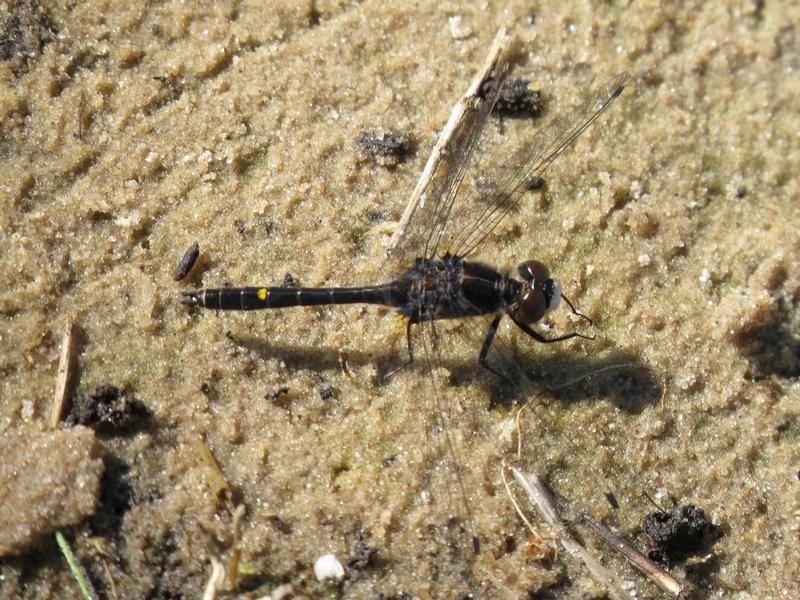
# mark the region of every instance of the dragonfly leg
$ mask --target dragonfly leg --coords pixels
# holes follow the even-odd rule
[[[588,321],[589,325],[593,325],[592,319],[580,312],[576,310],[571,301],[562,293],[561,297],[566,303],[574,314]],[[594,338],[589,338],[592,339]]]
[[[406,368],[412,364],[414,360],[411,330],[412,323],[409,319],[406,325],[406,334],[408,354],[408,360],[389,372],[384,377],[384,381],[388,381],[393,376],[400,371]]]
[[[509,312],[509,315],[514,323],[528,335],[540,343],[552,343],[567,340],[576,337],[591,340],[595,339],[595,335],[589,336],[577,332],[573,332],[553,338],[547,338],[527,325],[519,321]]]
[[[502,379],[513,383],[510,378],[497,370],[490,365],[488,361],[488,353],[501,320],[503,316],[503,312],[498,312],[495,316],[490,326],[482,346],[479,357],[479,361],[482,366],[495,375]]]

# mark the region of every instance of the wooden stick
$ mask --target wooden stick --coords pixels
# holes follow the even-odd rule
[[[223,565],[213,554],[210,558],[212,570],[206,585],[202,598],[205,600],[215,600],[218,592],[222,590],[225,577],[225,570]]]
[[[233,528],[234,532],[232,553],[229,563],[229,572],[228,576],[230,584],[232,590],[236,591],[238,583],[238,575],[241,552],[240,544],[241,540],[241,523],[246,511],[244,503],[236,506],[233,512]]]
[[[626,539],[606,527],[583,516],[581,521],[594,531],[604,541],[623,555],[630,563],[652,581],[657,586],[679,600],[683,600],[688,597],[688,592],[684,590],[679,582],[655,563],[643,554]]]
[[[59,424],[63,410],[70,381],[73,346],[73,322],[68,319],[65,325],[59,364],[57,374],[57,378],[53,404],[49,422],[49,427],[54,430]]]
[[[558,515],[551,496],[545,485],[535,474],[524,473],[514,467],[510,468],[516,480],[525,490],[543,518],[548,524],[567,552],[585,566],[593,578],[606,589],[611,598],[617,600],[633,600],[631,595],[623,588],[622,583],[616,575],[605,567],[592,555],[574,539],[566,525]]]
[[[414,212],[421,200],[439,164],[446,153],[446,149],[453,136],[462,124],[467,110],[482,90],[485,82],[490,75],[494,71],[507,60],[507,49],[510,39],[505,28],[501,28],[494,39],[483,65],[475,76],[463,97],[456,103],[446,124],[438,137],[427,163],[391,238],[388,242],[386,252],[390,254],[404,234]]]

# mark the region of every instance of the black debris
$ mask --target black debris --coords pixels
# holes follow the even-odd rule
[[[43,8],[36,2],[11,3],[13,7],[7,7],[10,11],[0,24],[0,60],[10,61],[12,70],[17,77],[23,74],[31,62],[39,56],[47,44],[56,38],[57,31]]]
[[[484,101],[493,96],[496,90],[497,85],[497,81],[495,77],[489,74],[481,83],[479,88],[477,92],[477,96],[480,100]]]
[[[675,506],[667,512],[657,511],[651,513],[646,516],[643,523],[643,530],[649,537],[655,547],[655,552],[651,552],[651,557],[655,560],[665,557],[671,560],[680,560],[703,551],[721,536],[720,529],[706,517],[703,510],[693,505]]]
[[[363,213],[363,218],[367,223],[374,224],[384,222],[388,219],[386,212],[379,210],[368,210]]]
[[[531,90],[529,80],[516,78],[506,80],[503,85],[493,111],[498,115],[515,118],[534,117],[539,115],[543,106],[541,94],[538,90]]]
[[[323,15],[318,9],[315,2],[311,1],[307,14],[309,26],[313,28],[319,25],[321,21]]]
[[[335,394],[333,389],[329,382],[321,375],[317,373],[314,376],[315,381],[317,390],[322,400],[328,400],[334,397]]]
[[[189,248],[185,252],[183,256],[174,271],[173,278],[175,281],[179,281],[185,278],[191,270],[195,263],[199,255],[199,246],[197,242],[193,242]]]
[[[367,568],[372,563],[376,556],[377,550],[365,542],[363,534],[359,532],[356,537],[356,542],[352,553],[347,562],[348,567],[355,570],[362,570]]]
[[[615,510],[619,510],[619,504],[613,492],[609,491],[604,494],[609,505]]]
[[[518,78],[506,80],[503,84],[494,107],[493,113],[502,117],[519,118],[537,117],[543,108],[543,103],[540,91],[530,89],[530,81]],[[493,94],[496,86],[494,77],[488,77],[483,83],[477,96],[485,100]]]
[[[69,425],[106,426],[114,430],[123,430],[131,427],[150,417],[150,413],[146,406],[129,391],[120,389],[110,384],[104,384],[96,387],[91,393],[79,392],[72,398],[70,410],[65,419]]]
[[[281,285],[281,287],[285,287],[289,288],[295,286],[296,282],[294,278],[291,274],[287,272],[284,276]]]
[[[289,389],[287,386],[283,386],[275,390],[271,391],[265,395],[265,399],[271,403],[276,404],[281,407],[285,407],[286,401],[280,399],[289,393]]]
[[[383,166],[393,167],[400,163],[407,157],[411,150],[411,139],[409,135],[397,133],[384,133],[368,132],[364,131],[358,136],[357,143],[363,155],[368,158],[372,159],[379,164]]]
[[[292,533],[293,529],[291,525],[276,515],[268,515],[264,518],[266,522],[277,531],[284,534],[288,534]]]
[[[531,175],[524,178],[523,181],[523,187],[528,191],[532,191],[540,189],[544,186],[545,183],[543,178],[536,176]]]
[[[736,191],[736,199],[740,199],[745,197],[747,193],[747,190],[745,186],[739,186]]]
[[[204,382],[200,384],[200,392],[204,395],[208,395],[210,392],[210,387],[208,383]]]

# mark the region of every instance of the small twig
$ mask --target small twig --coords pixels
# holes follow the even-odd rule
[[[91,583],[85,575],[83,569],[75,557],[68,543],[60,531],[56,529],[55,538],[58,545],[67,562],[70,569],[80,588],[82,597],[86,600],[97,600],[98,596]]]
[[[665,512],[663,508],[651,497],[649,493],[645,490],[643,494],[648,501],[654,506],[657,511],[661,512]]]
[[[679,582],[655,563],[644,555],[625,538],[615,533],[606,527],[584,516],[581,521],[591,529],[608,544],[619,552],[637,569],[641,572],[660,588],[679,600],[688,599],[688,592],[684,590]]]
[[[221,562],[215,557],[211,555],[210,559],[212,566],[212,571],[204,591],[203,600],[215,600],[218,591],[221,591],[225,577],[225,570]]]
[[[463,97],[456,103],[446,124],[439,135],[433,149],[403,214],[400,219],[394,232],[387,245],[387,254],[391,253],[403,235],[415,210],[419,204],[439,164],[446,153],[446,149],[452,138],[461,125],[468,108],[480,93],[489,75],[500,66],[502,61],[506,60],[506,48],[509,43],[510,39],[505,28],[501,28],[497,34],[490,48],[487,56],[481,68],[475,76]]]
[[[504,460],[500,470],[501,477],[508,497],[515,509],[518,515],[531,533],[535,533],[535,530],[533,526],[527,518],[515,498],[509,484],[504,470],[508,467]]]
[[[114,600],[120,600],[118,595],[113,577],[106,560],[101,555],[100,559],[107,577],[109,581],[110,585],[111,594]]]
[[[55,429],[60,421],[63,410],[70,381],[73,346],[73,322],[68,319],[65,325],[61,351],[58,367],[56,385],[53,404],[49,424],[50,429]]]
[[[523,411],[533,402],[529,401],[524,404],[521,407],[517,412],[515,419],[515,423],[517,431],[517,458],[519,461],[522,457],[523,443],[523,436],[522,429],[521,418]]]
[[[239,503],[236,507],[233,513],[233,528],[234,532],[232,552],[229,564],[229,578],[231,589],[236,590],[238,579],[238,571],[241,554],[240,544],[241,538],[241,523],[246,511],[245,505]]]
[[[622,584],[614,573],[604,567],[601,563],[573,538],[566,525],[557,514],[551,495],[541,480],[534,474],[523,473],[515,467],[510,468],[516,480],[525,490],[543,518],[548,524],[565,549],[571,556],[584,565],[595,580],[606,588],[609,595],[612,599],[632,600],[632,596],[622,588]]]

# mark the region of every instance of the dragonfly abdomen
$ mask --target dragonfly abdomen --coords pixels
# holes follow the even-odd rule
[[[322,305],[364,303],[373,304],[394,305],[390,286],[374,286],[370,287],[342,288],[303,288],[265,287],[215,288],[183,293],[182,304],[220,310],[247,310],[270,309],[301,306],[318,306]]]

